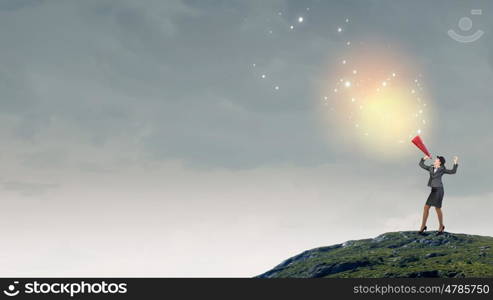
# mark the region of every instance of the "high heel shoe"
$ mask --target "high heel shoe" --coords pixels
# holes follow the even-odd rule
[[[417,232],[420,234],[424,234],[424,230],[425,232],[427,230],[427,226],[425,224],[425,227],[421,230]]]
[[[443,224],[440,230],[439,228],[439,232],[438,230],[437,235],[440,235],[444,233],[445,226]]]

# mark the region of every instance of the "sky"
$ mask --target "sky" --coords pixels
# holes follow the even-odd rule
[[[336,104],[344,100],[332,91],[342,73],[341,61],[365,60],[375,66],[366,71],[370,80],[380,80],[374,71],[387,66],[410,76],[398,82],[407,90],[418,79],[429,109],[422,137],[432,153],[446,156],[450,168],[453,155],[459,156],[458,174],[445,177],[444,222],[448,231],[493,236],[491,214],[493,210],[491,176],[493,68],[493,42],[491,37],[493,1],[436,0],[259,1],[185,0],[156,1],[104,0],[68,1],[0,0],[0,136],[2,140],[0,187],[0,232],[3,238],[0,262],[1,276],[250,277],[265,272],[285,259],[311,248],[376,236],[384,232],[419,229],[421,212],[429,192],[426,173],[417,166],[421,153],[407,139],[393,155],[385,151],[396,144],[366,143],[348,122],[340,121],[353,111]],[[473,43],[460,43],[446,34],[451,29],[466,36],[480,29],[485,33]],[[472,19],[472,29],[460,31],[459,20]],[[437,228],[436,216],[432,210],[428,228]],[[482,15],[471,14],[471,9],[482,9]]]

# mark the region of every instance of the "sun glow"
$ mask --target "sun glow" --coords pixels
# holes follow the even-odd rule
[[[402,58],[397,55],[383,51],[378,51],[371,55],[366,51],[364,56],[346,55],[345,64],[338,64],[338,69],[331,73],[328,86],[324,88],[324,106],[328,108],[326,115],[332,124],[330,128],[331,136],[335,133],[334,129],[347,141],[356,142],[360,149],[368,153],[399,156],[410,152],[409,140],[417,134],[426,134],[430,128],[428,118],[430,106],[422,84],[423,77],[412,68],[406,67]]]

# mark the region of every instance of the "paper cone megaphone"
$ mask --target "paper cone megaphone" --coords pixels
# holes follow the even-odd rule
[[[423,153],[430,157],[432,156],[424,144],[419,135],[417,135],[412,139],[412,143],[416,145]]]

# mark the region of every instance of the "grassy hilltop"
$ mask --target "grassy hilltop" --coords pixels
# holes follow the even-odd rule
[[[274,268],[258,276],[262,278],[275,278],[292,277],[311,278],[326,277],[349,278],[420,277],[493,277],[493,237],[463,234],[447,233],[438,236],[435,232],[428,232],[424,235],[419,235],[416,231],[387,232],[372,239],[353,240],[340,244],[308,250],[286,260]]]

